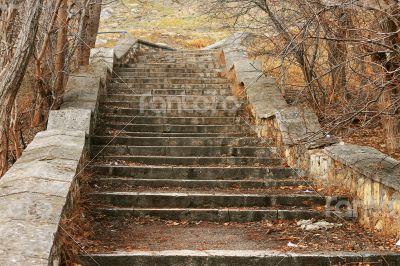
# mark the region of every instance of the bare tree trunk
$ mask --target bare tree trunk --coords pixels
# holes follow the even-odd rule
[[[386,144],[390,152],[396,152],[400,150],[400,123],[399,119],[400,117],[398,107],[395,100],[398,99],[399,93],[398,80],[399,78],[397,74],[399,67],[400,69],[399,57],[390,53],[379,53],[373,57],[374,61],[379,62],[386,71],[386,80],[387,84],[381,96],[380,101],[381,111],[385,114],[382,116],[382,120],[386,133]],[[389,36],[384,40],[386,44],[394,48],[399,47],[400,43],[400,36],[398,32],[400,28],[399,24],[400,20],[400,10],[394,8],[387,19],[381,24],[382,31]]]
[[[102,0],[95,0],[95,2],[90,4],[92,5],[89,8],[88,16],[86,24],[87,24],[85,36],[85,42],[82,47],[82,60],[80,64],[85,65],[89,64],[90,52],[91,49],[95,47],[97,35],[100,23],[101,8],[102,4]]]
[[[10,114],[19,88],[21,84],[32,53],[38,27],[43,1],[44,0],[28,0],[26,3],[27,11],[22,29],[19,35],[17,47],[14,56],[8,65],[0,73],[0,142],[0,175],[2,175],[8,170],[8,148],[9,142],[8,135],[8,131],[10,123]]]
[[[17,102],[16,100],[13,108],[12,111],[10,127],[10,131],[13,143],[14,143],[15,155],[15,159],[18,160],[22,154],[21,143],[18,132],[18,107]]]
[[[3,41],[6,46],[5,52],[1,58],[0,59],[0,67],[4,67],[7,63],[8,64],[11,59],[13,54],[13,50],[12,39],[14,32],[13,28],[17,14],[17,10],[18,9],[14,8],[14,3],[10,3],[10,4],[6,10],[1,14],[0,19],[0,34],[2,35],[0,39]]]
[[[38,126],[42,121],[42,113],[45,106],[49,101],[48,98],[50,92],[46,85],[43,81],[42,61],[48,49],[50,39],[50,35],[53,28],[58,18],[59,9],[61,5],[66,0],[57,0],[52,18],[49,25],[41,48],[36,58],[35,67],[35,86],[34,91],[35,95],[34,106],[34,110],[31,123],[34,127]]]
[[[86,0],[83,7],[82,6],[81,18],[81,22],[79,26],[79,30],[78,35],[79,35],[78,39],[77,56],[77,63],[79,66],[83,65],[87,65],[89,60],[88,57],[86,60],[85,56],[85,52],[87,48],[87,30],[89,19],[89,6],[90,0]]]
[[[65,61],[66,50],[67,40],[68,27],[67,23],[68,19],[68,10],[67,1],[63,0],[60,7],[58,11],[58,30],[56,48],[55,69],[56,77],[54,87],[55,96],[56,104],[57,105],[61,103],[61,97],[63,89],[64,83],[65,74],[63,70],[64,69]]]

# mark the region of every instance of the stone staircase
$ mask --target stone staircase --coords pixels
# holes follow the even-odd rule
[[[325,261],[336,262],[357,261],[357,256],[322,255],[290,256],[270,250],[264,246],[260,248],[248,246],[236,238],[239,233],[224,233],[232,222],[237,225],[267,221],[294,221],[302,219],[325,219],[333,213],[339,213],[334,207],[348,198],[332,195],[323,195],[310,191],[310,182],[297,171],[286,166],[284,161],[278,156],[271,140],[259,139],[252,128],[251,120],[245,110],[246,100],[232,96],[230,87],[226,79],[222,78],[223,67],[217,63],[217,51],[179,51],[171,52],[149,51],[114,70],[115,74],[108,86],[108,95],[101,100],[99,120],[96,135],[91,138],[92,156],[95,160],[91,168],[94,172],[89,199],[95,209],[97,234],[93,241],[102,241],[108,252],[96,248],[82,255],[84,265],[278,265],[327,265]],[[153,236],[146,241],[140,238],[140,231]],[[217,234],[221,246],[212,245]],[[177,226],[174,231],[169,231],[171,220]],[[170,239],[156,245],[161,238]],[[102,238],[101,232],[112,236]],[[226,224],[225,229],[220,229],[220,223]],[[146,247],[137,247],[142,241]]]

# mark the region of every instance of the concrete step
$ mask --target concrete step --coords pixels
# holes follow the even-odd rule
[[[133,122],[139,124],[164,124],[187,125],[207,125],[214,124],[214,125],[245,124],[244,118],[240,117],[175,117],[153,116],[136,116],[135,119],[133,116],[113,115],[107,115],[103,114],[98,117],[103,121],[114,122],[132,122],[132,117],[134,119]]]
[[[186,265],[197,266],[225,265],[234,266],[246,265],[251,266],[273,266],[277,265],[292,266],[306,265],[309,266],[332,265],[353,265],[396,266],[400,265],[400,255],[396,253],[382,252],[360,252],[362,253],[344,251],[332,252],[294,253],[294,252],[289,253],[267,250],[242,250],[235,249],[231,250],[172,250],[150,251],[131,251],[123,252],[119,251],[109,254],[85,254],[82,258],[84,266],[112,265],[117,266],[133,265],[138,266],[156,265],[171,266],[182,266]]]
[[[121,166],[98,164],[100,165],[94,165],[90,168],[97,174],[121,177],[131,177],[137,179],[170,179],[211,180],[227,180],[258,179],[285,179],[294,178],[301,174],[299,170],[282,167],[250,167],[246,166],[236,167],[223,167],[219,166],[211,167],[195,167],[173,166]]]
[[[223,146],[232,147],[242,147],[265,146],[270,147],[272,144],[270,140],[256,137],[257,138],[248,138],[216,137],[212,138],[206,137],[133,137],[119,136],[115,137],[107,136],[91,136],[91,145],[118,145],[141,146],[204,146],[202,147],[212,146],[225,147]]]
[[[231,89],[230,85],[225,83],[223,84],[164,84],[158,83],[160,84],[138,83],[111,83],[108,85],[108,89],[138,89],[136,88],[143,89],[183,89],[187,90],[192,89],[216,89],[214,90],[223,89]]]
[[[226,101],[214,102],[210,98],[202,96],[195,96],[196,98],[200,97],[204,97],[206,99],[202,99],[190,101],[180,101],[180,99],[174,99],[173,97],[167,98],[160,98],[154,97],[154,102],[151,101],[152,97],[148,101],[146,100],[147,96],[146,95],[142,101],[130,101],[127,99],[124,101],[120,100],[124,96],[116,96],[112,98],[104,98],[99,102],[104,105],[125,108],[138,108],[144,110],[148,109],[152,110],[156,109],[158,112],[165,113],[170,111],[168,110],[183,109],[193,109],[197,110],[201,112],[206,112],[211,111],[217,109],[222,109],[227,110],[231,112],[235,111],[243,107],[245,102],[240,100],[234,100],[226,99]]]
[[[171,51],[165,50],[153,52],[146,52],[145,55],[157,55],[161,54],[166,55],[183,55],[187,56],[192,55],[196,55],[200,56],[207,55],[216,55],[222,52],[218,49],[209,50],[189,49],[180,49],[178,50]]]
[[[209,70],[220,69],[224,66],[222,66],[216,63],[128,63],[121,66],[124,68],[154,68],[159,70],[170,69],[177,69],[188,68],[188,69],[201,71],[206,69]]]
[[[129,83],[142,84],[226,84],[228,80],[221,78],[194,78],[190,77],[190,78],[168,77],[163,78],[143,77],[120,77],[118,78],[112,78],[111,81],[113,83],[124,83],[131,84]]]
[[[337,216],[342,217],[347,219],[351,219],[350,212],[346,212],[320,211],[307,208],[286,209],[282,208],[274,209],[267,209],[225,208],[221,209],[217,208],[136,208],[125,208],[121,207],[105,208],[97,208],[94,210],[102,215],[114,217],[136,217],[140,218],[147,217],[156,217],[161,219],[170,220],[197,221],[224,222],[255,222],[269,220],[269,221],[282,220],[295,220],[322,219],[328,217]]]
[[[253,133],[252,129],[246,125],[181,125],[165,124],[161,125],[153,124],[137,124],[119,123],[115,123],[107,122],[105,123],[101,123],[100,127],[101,126],[112,129],[118,130],[122,130],[132,132],[147,132],[170,133],[231,133],[229,132]]]
[[[158,165],[168,165],[191,166],[225,165],[228,166],[278,166],[282,164],[282,160],[277,158],[253,157],[232,157],[202,156],[198,157],[194,156],[183,156],[185,157],[177,156],[149,155],[103,155],[109,152],[108,146],[102,153],[101,149],[93,151],[92,155],[99,159],[105,160],[110,163],[114,162],[118,162],[119,165],[135,163],[133,164]]]
[[[207,147],[199,146],[114,146],[108,145],[106,146],[92,146],[93,153],[96,154],[101,150],[103,155],[120,155],[161,156],[177,156],[182,157],[186,156],[195,157],[256,157],[272,158],[277,157],[277,152],[276,148],[266,147],[231,147],[205,146]]]
[[[245,103],[245,101],[235,96],[206,96],[198,95],[194,96],[190,95],[152,95],[148,93],[139,95],[130,93],[131,94],[109,94],[101,98],[104,101],[137,102],[150,103],[161,103],[165,104],[180,103],[197,103],[198,106],[205,105],[211,105],[214,103],[224,103],[229,106],[229,104],[233,103],[239,106]]]
[[[123,78],[130,77],[143,77],[150,76],[154,78],[170,78],[174,77],[181,78],[220,78],[221,74],[220,74],[216,72],[201,72],[195,73],[173,72],[154,72],[150,74],[151,73],[145,72],[134,72],[126,71],[122,69],[120,69],[114,74],[114,78],[123,77]]]
[[[121,177],[95,177],[90,185],[96,189],[100,188],[103,189],[113,189],[121,187],[141,187],[164,188],[166,187],[171,188],[189,188],[194,189],[198,188],[227,189],[231,188],[240,189],[262,189],[278,187],[297,187],[302,186],[307,187],[313,184],[312,181],[300,179],[287,179],[277,180],[271,179],[249,180],[198,180],[176,179],[136,179]]]
[[[216,60],[216,54],[176,54],[178,53],[170,54],[159,53],[157,54],[147,54],[138,56],[134,59],[145,61],[146,60],[168,59],[175,59],[180,60],[178,59],[187,60],[202,60],[200,59],[209,60]]]
[[[220,67],[220,68],[211,69],[207,68],[202,69],[200,68],[161,68],[141,67],[117,67],[113,70],[117,73],[121,72],[138,73],[166,73],[181,74],[179,73],[195,74],[214,73],[221,73],[225,71],[225,69]]]
[[[220,117],[227,116],[229,117],[237,115],[243,116],[247,117],[248,115],[242,110],[244,109],[233,110],[219,109],[201,110],[189,108],[175,109],[149,109],[131,108],[127,108],[103,104],[99,108],[100,113],[105,114],[123,115],[134,116],[146,116],[144,115],[153,116],[158,116],[160,115],[168,117],[188,117],[186,116],[195,117],[205,117],[203,116],[212,117]]]
[[[115,89],[107,89],[108,94],[134,94],[139,95],[143,94],[154,95],[186,95],[213,96],[218,95],[227,96],[231,96],[232,92],[230,88],[224,89],[211,89],[213,88],[207,89],[163,89],[129,88],[119,88]]]
[[[120,130],[110,129],[105,128],[105,129],[99,128],[101,129],[97,129],[97,134],[117,136],[140,137],[155,137],[153,138],[160,137],[192,137],[194,138],[201,137],[217,138],[222,137],[234,137],[238,138],[249,137],[255,137],[257,134],[250,132],[242,133],[244,132],[233,132],[225,133],[227,132],[213,133],[176,133],[154,132],[132,132]]]
[[[165,209],[174,208],[191,208],[195,209],[222,208],[259,208],[282,207],[305,207],[309,208],[322,206],[333,207],[341,201],[349,201],[344,197],[337,197],[321,196],[316,194],[298,195],[282,195],[245,194],[216,193],[196,192],[190,192],[186,193],[178,192],[95,192],[89,194],[90,200],[96,204],[126,208],[161,208]]]

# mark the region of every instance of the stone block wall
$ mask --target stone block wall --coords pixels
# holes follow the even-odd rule
[[[96,120],[98,104],[100,95],[105,93],[105,87],[114,65],[124,60],[135,48],[137,41],[132,37],[124,38],[114,49],[93,49],[89,66],[82,67],[77,71],[70,74],[60,110],[50,111],[47,130],[37,134],[20,158],[0,180],[0,265],[59,265],[60,261],[61,246],[59,240],[60,220],[68,215],[74,205],[75,201],[80,197],[79,175],[86,165],[89,148],[89,135],[93,132]]]
[[[255,129],[260,137],[273,139],[280,155],[286,159],[289,166],[294,168],[301,169],[304,174],[327,186],[333,186],[342,187],[349,190],[353,198],[352,205],[359,223],[367,227],[379,230],[386,234],[400,236],[400,162],[370,147],[346,144],[337,139],[325,135],[318,121],[316,114],[311,109],[289,106],[285,101],[278,87],[272,79],[256,72],[254,66],[260,67],[259,63],[249,58],[247,52],[246,45],[251,42],[252,36],[245,33],[237,33],[223,41],[211,46],[206,49],[223,49],[227,68],[227,74],[231,81],[234,89],[238,86],[243,86],[256,124]]]

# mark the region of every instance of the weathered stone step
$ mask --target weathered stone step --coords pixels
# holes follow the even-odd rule
[[[180,54],[176,53],[172,54],[167,54],[159,53],[157,54],[150,54],[140,55],[132,59],[139,60],[143,60],[143,61],[147,60],[168,59],[172,59],[193,60],[202,60],[200,59],[208,60],[212,60],[216,61],[218,59],[217,58],[216,54]]]
[[[143,89],[196,89],[231,89],[229,84],[159,84],[139,83],[111,83],[108,85],[108,89],[138,89],[136,88]]]
[[[93,165],[92,170],[96,173],[103,175],[107,175],[119,177],[131,177],[137,179],[171,179],[210,180],[255,179],[283,179],[294,178],[301,174],[299,170],[282,167],[250,167],[246,166],[236,167],[223,167],[219,166],[213,167],[195,167],[173,166],[123,166],[101,165]]]
[[[213,56],[207,56],[197,57],[191,56],[187,57],[183,56],[139,56],[135,58],[130,60],[129,63],[176,63],[181,64],[186,63],[184,64],[193,63],[201,63],[199,64],[208,63],[217,64],[217,59]]]
[[[192,192],[185,193],[179,192],[95,192],[89,194],[90,200],[96,204],[121,207],[150,208],[241,208],[259,208],[280,207],[284,206],[289,207],[293,206],[298,207],[307,207],[328,206],[326,207],[334,206],[341,201],[349,201],[344,197],[333,197],[316,195],[272,195],[250,194],[211,193],[199,192],[198,193]]]
[[[257,133],[249,132],[233,132],[225,133],[227,132],[211,133],[177,133],[155,132],[136,132],[122,131],[120,135],[134,137],[207,137],[211,138],[226,137],[255,137]],[[119,132],[119,130],[111,129],[113,131],[111,135],[115,136],[115,133]],[[102,134],[104,133],[104,129],[99,129],[97,134]]]
[[[267,220],[271,221],[278,220],[322,219],[333,215],[349,219],[351,219],[351,212],[343,212],[345,213],[329,211],[319,211],[306,208],[284,209],[251,209],[241,208],[243,209],[227,208],[220,209],[216,208],[206,208],[202,209],[196,208],[122,208],[115,207],[113,208],[99,208],[95,209],[96,212],[113,217],[156,217],[161,219],[170,220],[199,221],[222,222],[255,222]]]
[[[107,122],[100,125],[117,130],[122,130],[132,132],[148,132],[171,133],[228,133],[232,132],[253,133],[252,129],[246,125],[181,125],[165,124],[161,125],[153,124],[138,124],[116,123]]]
[[[217,157],[225,156],[244,157],[257,157],[272,158],[277,156],[276,148],[266,147],[231,147],[205,146],[207,147],[199,146],[114,146],[108,145],[106,146],[94,146],[92,147],[95,154],[102,150],[102,154],[115,155],[142,155],[150,156],[148,155],[161,156],[180,156],[178,157],[189,156],[202,157],[206,156]]]
[[[200,78],[196,78],[190,77],[190,78],[168,77],[163,78],[143,77],[121,77],[117,78],[112,78],[111,81],[113,83],[119,83],[128,84],[132,83],[137,84],[189,84],[225,84],[227,83],[226,79],[220,78],[206,78],[208,77]]]
[[[244,118],[238,117],[175,117],[153,116],[136,116],[132,122],[133,117],[131,116],[101,115],[100,117],[103,121],[114,122],[128,122],[140,124],[164,124],[187,125],[208,125],[212,124],[216,125],[243,124],[245,123]]]
[[[211,69],[220,69],[223,67],[222,66],[216,63],[132,63],[122,64],[123,69],[124,68],[155,68],[159,70],[170,69],[178,69],[185,68],[198,70]]]
[[[147,93],[139,95],[137,94],[109,94],[103,97],[104,102],[111,101],[147,103],[159,103],[163,104],[184,103],[195,103],[200,106],[205,105],[207,106],[216,103],[225,103],[228,107],[230,103],[239,106],[245,103],[245,101],[235,96],[206,96],[198,95],[194,96],[188,95],[152,95]]]
[[[164,188],[166,187],[171,188],[190,188],[194,189],[199,188],[228,189],[228,188],[247,189],[262,189],[278,187],[297,187],[301,186],[308,187],[314,183],[311,181],[301,179],[275,180],[271,179],[249,180],[198,180],[176,179],[136,179],[121,177],[96,177],[91,185],[97,188],[108,188],[112,189],[116,187],[141,187]]]
[[[99,109],[100,113],[107,114],[123,115],[136,116],[146,116],[144,115],[152,116],[159,115],[171,117],[188,117],[186,116],[195,117],[205,117],[203,116],[211,117],[215,116],[218,117],[239,115],[248,116],[248,115],[244,113],[243,109],[234,110],[218,109],[203,110],[182,108],[183,109],[151,109],[129,108],[102,105]]]
[[[172,77],[183,78],[220,78],[220,74],[216,72],[200,72],[196,73],[168,72],[154,72],[150,74],[151,73],[145,72],[135,72],[125,71],[122,69],[120,70],[114,74],[114,78],[123,77],[123,78],[130,77],[143,77],[150,76],[154,78],[168,78]]]
[[[178,250],[144,251],[117,252],[109,254],[89,254],[82,257],[84,266],[94,266],[103,265],[124,266],[128,265],[143,266],[153,265],[178,266],[186,266],[184,265],[199,266],[224,265],[235,266],[247,265],[250,266],[273,266],[278,265],[291,266],[308,265],[306,266],[333,265],[353,265],[396,266],[400,265],[400,255],[395,253],[381,252],[364,252],[360,253],[343,251],[337,252],[289,253],[267,250],[241,250],[235,249],[233,250]]]
[[[160,54],[171,55],[186,55],[184,56],[191,55],[200,55],[198,56],[207,55],[216,55],[222,52],[220,51],[222,50],[215,49],[211,50],[185,49],[181,49],[172,51],[165,50],[153,52],[146,52],[146,55],[156,55]]]
[[[161,68],[141,67],[120,67],[116,68],[113,69],[117,73],[121,72],[138,73],[164,73],[181,74],[179,73],[194,74],[215,73],[221,73],[225,71],[225,69],[223,68],[217,68],[213,69],[205,68],[204,69],[198,68]]]
[[[205,113],[216,109],[220,109],[227,110],[232,112],[242,108],[246,101],[240,100],[232,100],[228,99],[225,101],[219,101],[215,102],[209,99],[203,99],[188,101],[177,99],[172,98],[174,97],[166,98],[167,97],[157,99],[157,97],[154,97],[154,102],[151,101],[151,97],[148,102],[146,99],[148,96],[144,97],[143,101],[129,101],[129,99],[121,100],[125,97],[116,95],[112,98],[104,98],[101,100],[101,104],[106,104],[104,105],[125,108],[138,108],[143,110],[148,109],[153,110],[155,109],[162,113],[169,112],[169,110],[182,109],[193,109]],[[208,98],[203,96],[194,96],[197,97],[201,97]]]
[[[164,165],[199,166],[217,165],[238,166],[277,166],[282,164],[282,160],[275,158],[253,157],[232,157],[202,156],[198,157],[194,156],[177,157],[179,156],[149,155],[127,155],[123,156],[119,155],[102,155],[110,151],[107,147],[102,153],[100,153],[101,149],[95,151],[91,154],[108,162],[117,162],[120,164],[128,164],[132,163],[150,165]]]
[[[270,147],[272,144],[270,140],[256,137],[257,138],[250,138],[246,137],[242,138],[222,137],[216,137],[212,138],[206,137],[133,137],[119,136],[115,137],[109,136],[92,136],[91,141],[92,145],[119,145],[142,146],[201,146],[205,147],[210,146],[217,146],[221,147],[225,146],[232,147],[264,146]]]
[[[218,95],[227,96],[231,96],[232,92],[230,88],[224,89],[151,89],[133,88],[129,89],[119,88],[113,89],[108,89],[108,94],[134,94],[138,95],[142,94],[157,95],[186,95],[213,96]]]

